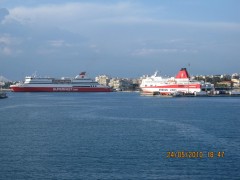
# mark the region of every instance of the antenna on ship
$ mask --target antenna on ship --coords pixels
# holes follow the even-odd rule
[[[188,72],[190,72],[190,63],[188,63],[188,70],[189,68]],[[188,73],[189,75],[189,80],[191,76],[190,77],[190,73]]]
[[[37,71],[36,71],[31,75],[34,77],[38,76],[37,75]]]
[[[189,71],[190,73],[190,63],[188,63],[188,69],[189,69],[188,73],[189,77],[187,78],[189,78],[188,83],[188,94],[189,92],[189,86],[190,76],[191,78]]]

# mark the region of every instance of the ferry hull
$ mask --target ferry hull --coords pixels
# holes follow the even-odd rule
[[[13,92],[111,92],[112,90],[110,87],[102,85],[95,81],[89,78],[86,78],[85,75],[86,72],[82,72],[74,78],[63,77],[61,78],[40,77],[32,76],[26,76],[24,82],[20,82],[14,85],[9,86]]]
[[[167,94],[171,94],[177,91],[180,92],[185,92],[183,93],[191,92],[189,93],[200,92],[201,90],[201,86],[197,84],[195,85],[170,85],[166,86],[162,85],[164,86],[147,87],[143,87],[141,88],[143,92],[149,93],[154,92],[160,92],[160,94],[167,95]]]
[[[22,87],[12,86],[11,89],[14,92],[111,92],[113,91],[109,88],[101,87]]]

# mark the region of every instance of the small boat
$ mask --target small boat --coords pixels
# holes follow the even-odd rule
[[[2,90],[2,86],[6,85],[5,84],[4,82],[0,82],[0,99],[2,99],[7,98],[7,94]]]
[[[142,92],[141,90],[140,94],[144,96],[157,96],[161,94],[158,92]]]
[[[231,96],[240,96],[240,91],[230,91],[229,94]]]
[[[0,92],[0,99],[3,99],[8,97],[6,93],[4,92]]]

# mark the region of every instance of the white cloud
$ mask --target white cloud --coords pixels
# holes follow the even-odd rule
[[[0,8],[0,24],[3,19],[4,21],[4,19],[9,13],[9,11],[5,8]]]
[[[136,14],[138,10],[134,10],[132,4],[128,3],[107,4],[89,3],[69,3],[65,4],[55,5],[50,5],[35,7],[17,7],[10,10],[10,14],[11,18],[19,21],[23,23],[41,23],[66,24],[77,23],[81,24],[84,21],[92,21],[98,19],[104,19],[109,17],[128,16],[132,14]]]
[[[59,48],[70,48],[65,52],[76,51],[85,51],[81,53],[97,52],[96,53],[107,51],[110,53],[120,50],[122,54],[123,49],[137,49],[131,53],[135,56],[144,56],[157,54],[190,53],[196,53],[198,48],[196,46],[197,42],[202,41],[197,38],[193,37],[185,31],[196,32],[196,37],[202,29],[222,31],[225,30],[240,30],[240,24],[236,23],[218,22],[201,22],[189,21],[171,20],[160,18],[165,9],[157,6],[155,10],[136,3],[129,2],[125,3],[77,3],[55,4],[30,7],[16,7],[9,10],[10,14],[5,19],[5,25],[12,32],[11,37],[15,37],[22,38],[23,45],[16,46],[16,43],[11,42],[6,43],[11,39],[4,38],[0,39],[0,44],[4,44],[4,47],[12,48],[16,49],[25,46],[27,48],[31,47],[31,52],[41,51],[43,54],[56,53],[63,50]],[[144,45],[142,49],[139,49],[139,45],[136,39],[149,39],[156,42],[155,45],[148,44]],[[94,42],[94,46],[89,45],[90,42]],[[22,25],[15,23],[10,22],[21,22]],[[19,32],[23,32],[23,34],[15,35]],[[193,39],[189,42],[184,39]],[[86,48],[91,51],[85,52]],[[26,43],[31,44],[27,47]],[[155,16],[158,12],[159,16]],[[166,39],[170,39],[167,43]],[[156,14],[154,11],[158,10]],[[21,26],[20,30],[17,29]],[[209,31],[201,32],[206,33]],[[29,38],[32,40],[27,40]]]
[[[240,23],[224,22],[206,22],[190,21],[169,21],[169,23],[178,26],[188,27],[199,28],[212,29],[220,31],[223,30],[235,30],[239,31],[240,29]]]
[[[8,16],[8,20],[13,19],[25,24],[51,25],[55,26],[68,28],[73,29],[77,27],[80,28],[90,24],[98,23],[115,24],[139,24],[156,25],[178,27],[206,28],[222,30],[240,30],[240,23],[218,22],[205,22],[177,20],[171,19],[166,19],[160,16],[152,16],[151,12],[156,10],[146,8],[138,4],[129,2],[127,3],[112,3],[108,4],[94,3],[70,3],[54,5],[46,5],[35,7],[16,7],[10,10],[10,15]],[[158,9],[158,14],[161,14],[161,11],[165,11],[164,8],[155,7]]]
[[[36,53],[39,55],[49,55],[57,53],[58,52],[54,49],[44,48],[40,48],[38,49],[37,49]]]
[[[64,47],[70,47],[75,45],[68,43],[64,40],[49,40],[48,43],[51,47],[59,48]]]
[[[1,50],[4,55],[11,55],[12,54],[12,50],[8,47],[3,47]]]
[[[52,40],[48,42],[50,43],[49,44],[54,47],[60,47],[64,46],[64,40]]]
[[[0,37],[0,45],[7,45],[11,44],[11,38],[9,36],[3,35],[1,36]]]
[[[9,46],[10,46],[11,42],[11,38],[5,35],[1,35],[3,36],[0,36],[0,54],[7,55],[11,55],[11,51],[12,52]]]
[[[161,54],[168,54],[185,53],[196,53],[199,51],[195,50],[182,49],[172,48],[158,48],[160,49],[154,48],[141,48],[143,49],[138,49],[133,52],[132,55],[135,56],[151,56]]]
[[[37,4],[31,3],[20,3],[29,5],[23,6],[16,6],[8,10],[9,14],[4,16],[0,24],[0,51],[1,61],[8,61],[8,59],[14,59],[19,63],[16,67],[21,71],[33,71],[25,65],[30,65],[34,69],[41,68],[45,71],[55,68],[67,72],[66,65],[71,69],[76,69],[84,65],[91,68],[95,65],[97,71],[100,67],[104,71],[112,71],[113,65],[117,67],[129,65],[132,73],[132,67],[140,67],[144,68],[156,66],[159,61],[154,61],[162,55],[161,64],[171,59],[178,59],[180,63],[189,61],[190,58],[202,60],[206,62],[216,59],[215,61],[227,61],[236,62],[239,56],[239,47],[238,43],[240,30],[240,23],[235,23],[239,18],[223,18],[227,21],[217,22],[203,21],[208,19],[207,14],[203,16],[202,14],[195,15],[195,12],[191,11],[188,18],[187,16],[182,16],[181,12],[175,12],[170,6],[165,3],[147,3],[140,1],[128,1],[124,3],[116,3],[116,1],[84,1],[89,3],[72,3],[68,1],[64,4],[60,1],[53,1],[57,4],[46,4],[40,0]],[[212,19],[222,21],[221,17],[216,13]],[[141,57],[142,64],[136,60]],[[1,71],[7,69],[0,66]],[[163,4],[167,5],[164,10]],[[76,63],[65,63],[71,61]],[[8,65],[12,65],[9,60]],[[235,63],[236,68],[239,63]],[[52,66],[53,63],[58,66]],[[49,65],[47,70],[46,64]],[[93,60],[96,64],[92,64]],[[116,67],[114,71],[118,71]],[[194,13],[192,18],[191,13]]]
[[[0,33],[0,56],[1,54],[4,55],[8,55],[6,56],[18,54],[22,52],[20,49],[15,48],[15,46],[19,44],[20,42],[19,40],[10,36],[6,34],[1,35]]]

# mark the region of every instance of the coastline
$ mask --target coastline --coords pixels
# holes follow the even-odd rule
[[[1,92],[11,92],[11,89],[1,89]]]

